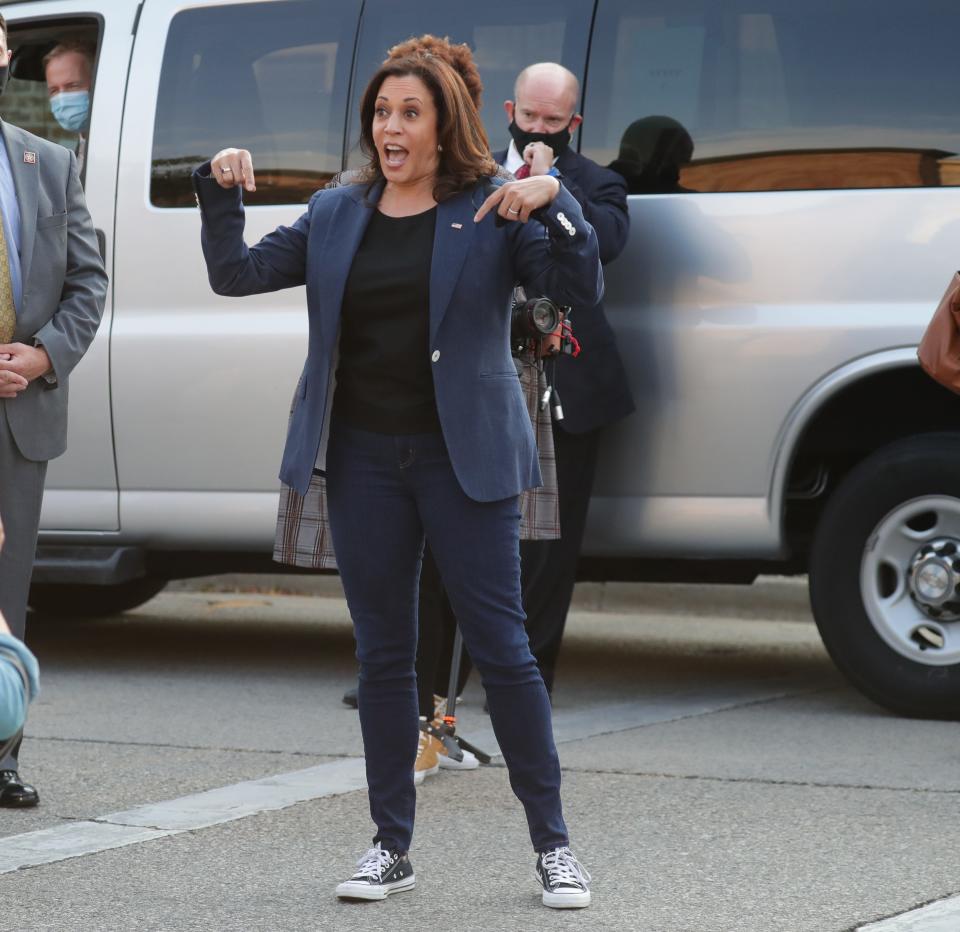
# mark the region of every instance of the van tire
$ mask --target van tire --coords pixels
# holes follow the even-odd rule
[[[165,587],[168,580],[146,577],[114,585],[62,584],[41,584],[32,586],[29,594],[28,605],[35,614],[69,618],[95,618],[115,615],[139,606],[147,602]]]
[[[902,556],[915,547],[919,553],[926,541],[957,537],[960,527],[960,433],[934,433],[907,438],[880,449],[850,471],[828,501],[815,533],[809,565],[809,586],[814,617],[827,652],[850,682],[873,701],[899,714],[913,717],[960,720],[960,620],[929,622],[945,636],[944,644],[950,650],[918,648],[917,631],[925,630],[929,618],[917,604],[909,570],[919,558]],[[896,613],[887,608],[896,599],[900,607]],[[901,520],[909,535],[897,529]]]

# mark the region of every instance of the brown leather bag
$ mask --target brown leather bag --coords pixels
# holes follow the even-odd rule
[[[960,271],[953,276],[921,340],[917,353],[922,368],[935,380],[956,393],[960,393]]]

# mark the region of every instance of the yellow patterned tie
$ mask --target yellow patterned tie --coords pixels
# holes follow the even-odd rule
[[[0,222],[0,345],[12,342],[16,325],[16,312],[10,273],[7,244],[2,222]]]

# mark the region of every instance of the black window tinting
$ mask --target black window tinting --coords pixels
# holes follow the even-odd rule
[[[729,191],[960,185],[960,125],[957,95],[960,62],[951,49],[960,11],[954,0],[922,0],[909,4],[885,0],[810,0],[802,4],[784,0],[599,0],[581,136],[583,154],[623,171],[634,194],[673,190]]]
[[[346,96],[360,0],[340,0],[320,3],[313,0],[189,9],[176,15],[171,22],[162,66],[153,141],[151,203],[164,207],[192,206],[190,172],[226,145],[249,149],[253,155],[258,191],[244,194],[247,204],[303,203],[341,167]]]

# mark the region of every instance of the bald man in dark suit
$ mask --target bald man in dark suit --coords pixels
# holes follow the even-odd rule
[[[555,384],[561,400],[564,419],[553,421],[560,508],[560,540],[521,542],[523,597],[530,643],[548,690],[552,691],[561,641],[573,591],[602,429],[633,412],[634,404],[612,330],[601,303],[593,307],[574,308],[571,322],[584,350],[576,359],[561,355],[556,361]],[[539,63],[526,68],[517,78],[514,100],[504,102],[512,139],[508,149],[493,153],[496,160],[518,177],[542,174],[555,175],[579,203],[586,219],[596,231],[602,264],[612,262],[625,247],[629,232],[626,185],[621,175],[602,167],[568,147],[582,117],[577,111],[579,84],[574,74],[556,63]]]

